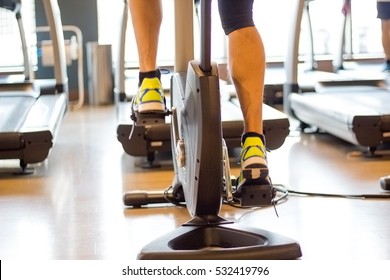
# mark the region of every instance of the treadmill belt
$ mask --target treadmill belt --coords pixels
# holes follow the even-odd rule
[[[353,89],[349,89],[341,91],[340,89],[333,91],[335,92],[317,93],[303,93],[301,98],[298,96],[294,95],[292,105],[294,112],[300,110],[300,106],[305,106],[306,110],[312,110],[317,112],[339,120],[343,122],[350,122],[356,116],[369,116],[386,115],[390,114],[390,109],[389,105],[390,97],[390,92],[383,89],[375,89],[357,90]]]
[[[35,98],[28,96],[20,97],[22,96],[0,96],[0,104],[1,108],[0,115],[0,132],[14,132],[19,131],[25,120],[27,115],[31,108],[34,104],[36,100]]]
[[[295,115],[301,122],[314,126],[354,144],[370,147],[376,147],[382,143],[388,141],[387,136],[390,131],[390,91],[380,88],[358,87],[340,87],[321,93],[312,93],[294,94],[290,96],[290,101],[291,107]]]

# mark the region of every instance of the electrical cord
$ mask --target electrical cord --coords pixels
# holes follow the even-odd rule
[[[298,191],[287,187],[282,184],[278,184],[286,189],[289,194],[292,194],[306,196],[315,196],[324,197],[337,198],[358,199],[390,199],[390,194],[344,194],[326,193],[316,192]]]
[[[274,189],[276,190],[276,194],[277,198],[274,199],[273,204],[268,206],[254,207],[243,207],[237,204],[231,203],[225,203],[228,205],[236,208],[249,210],[254,211],[262,210],[270,207],[274,207],[275,211],[277,217],[279,217],[276,206],[282,203],[287,202],[289,196],[294,195],[304,196],[308,197],[312,196],[330,198],[358,199],[383,199],[385,200],[390,199],[390,194],[344,194],[326,193],[314,192],[298,191],[288,187],[283,184],[273,184]],[[237,219],[237,221],[242,221],[246,215],[251,212],[247,212]]]
[[[274,207],[278,205],[287,201],[289,196],[294,195],[305,196],[310,197],[308,196],[313,196],[329,198],[334,198],[357,199],[390,199],[390,194],[344,194],[326,193],[316,192],[298,191],[291,188],[283,184],[273,184],[273,188],[275,189],[277,195],[273,201],[273,204],[268,206],[261,206],[255,207],[251,206],[247,207],[238,205],[238,203],[226,201],[224,199],[224,204],[237,208],[242,209],[249,209],[253,210],[266,208],[270,207]]]
[[[288,201],[288,196],[294,195],[312,197],[316,196],[317,197],[333,198],[356,199],[390,199],[390,194],[346,194],[326,193],[316,192],[298,191],[291,188],[283,184],[273,184],[276,194],[273,200],[271,205],[257,206],[242,206],[238,203],[234,201],[229,201],[224,198],[222,202],[226,205],[236,208],[241,209],[254,210],[263,209],[271,207],[275,208],[276,215],[278,215],[276,208],[276,206]],[[186,207],[185,202],[179,201],[184,198],[172,197],[171,193],[173,188],[172,186],[164,190],[164,197],[168,202],[181,207]]]

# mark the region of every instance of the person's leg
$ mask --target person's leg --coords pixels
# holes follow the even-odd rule
[[[162,20],[162,13],[161,0],[130,0],[129,2],[130,12],[136,40],[138,52],[140,68],[140,72],[146,72],[155,71],[157,68],[156,60],[160,28]]]
[[[386,66],[388,66],[388,69],[386,70],[390,71],[390,20],[381,20],[381,24],[382,34],[381,39],[384,53],[386,62]]]
[[[262,108],[264,85],[265,61],[265,53],[262,39],[253,22],[252,10],[253,4],[253,0],[243,0],[239,1],[231,0],[219,0],[219,7],[223,28],[228,36],[229,58],[229,68],[232,79],[236,89],[244,119],[244,128],[242,140],[241,171],[241,179],[250,179],[266,178],[268,175],[268,171],[266,159],[265,140],[263,134]]]
[[[229,49],[229,67],[233,82],[235,86],[244,118],[244,133],[249,132],[255,132],[263,135],[262,112],[262,106],[264,83],[265,59],[264,47],[260,36],[255,27],[247,27],[232,32],[228,35]]]
[[[385,57],[385,62],[384,71],[390,72],[390,3],[388,2],[377,2],[377,16],[381,21],[381,40]]]
[[[157,65],[157,54],[160,28],[162,20],[162,11],[161,0],[129,0],[129,6],[138,50],[139,64],[139,89],[134,101],[134,111],[142,113],[156,111],[164,111],[165,107],[162,86],[160,81],[161,75]]]

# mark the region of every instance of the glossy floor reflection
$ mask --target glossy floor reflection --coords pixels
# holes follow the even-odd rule
[[[170,185],[173,173],[169,160],[160,169],[146,170],[139,167],[140,160],[125,154],[116,138],[115,107],[86,107],[81,110],[68,113],[61,126],[59,136],[48,160],[35,166],[34,174],[26,176],[16,176],[12,173],[17,170],[18,161],[0,161],[0,259],[20,258],[51,259],[135,259],[143,246],[158,237],[173,230],[191,218],[186,209],[168,205],[161,207],[154,206],[140,209],[127,209],[122,204],[122,192],[128,190],[161,190]],[[378,199],[357,199],[298,196],[290,194],[287,200],[277,206],[278,218],[273,207],[251,210],[239,209],[228,206],[222,206],[221,216],[237,222],[276,232],[297,240],[302,246],[303,259],[390,259],[390,200]],[[390,153],[383,150],[382,157],[365,158],[357,148],[326,134],[301,135],[293,131],[282,147],[269,153],[269,164],[273,182],[299,191],[345,194],[382,194],[378,181],[381,176],[390,174]],[[233,166],[232,173],[238,175],[237,166]]]

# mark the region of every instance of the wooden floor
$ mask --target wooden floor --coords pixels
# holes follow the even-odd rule
[[[35,167],[35,173],[28,176],[16,176],[12,173],[19,164],[14,161],[0,161],[0,259],[20,258],[49,259],[135,259],[143,246],[160,236],[173,230],[190,219],[187,209],[173,206],[127,209],[122,202],[122,193],[127,190],[161,190],[170,185],[173,173],[169,160],[161,169],[147,170],[138,167],[141,160],[125,154],[116,138],[115,107],[85,107],[81,110],[68,113],[62,123],[57,141],[48,159]],[[290,194],[287,201],[276,206],[279,218],[272,207],[250,210],[222,206],[221,216],[240,223],[276,232],[294,239],[300,243],[304,259],[320,260],[355,259],[371,260],[390,259],[390,201],[383,199],[360,199],[298,196]],[[390,173],[390,153],[384,152],[382,157],[364,158],[356,147],[325,134],[302,135],[293,130],[282,147],[269,153],[270,172],[274,183],[283,184],[291,189],[312,192],[347,194],[382,194],[378,179]],[[238,170],[235,165],[231,172],[237,176]]]

